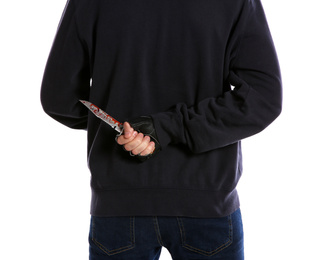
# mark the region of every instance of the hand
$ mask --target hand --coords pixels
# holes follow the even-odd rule
[[[117,142],[119,145],[123,145],[125,150],[130,152],[134,155],[145,156],[151,155],[154,152],[155,148],[155,142],[151,141],[150,137],[146,135],[146,136],[134,130],[128,122],[125,122],[123,126],[123,134],[117,138]]]

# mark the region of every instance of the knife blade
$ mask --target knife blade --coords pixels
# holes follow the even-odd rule
[[[118,121],[101,109],[92,103],[88,101],[82,100],[78,100],[84,105],[96,116],[109,125],[120,134],[122,134],[123,130],[123,124]]]

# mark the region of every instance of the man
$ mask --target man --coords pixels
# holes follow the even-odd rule
[[[242,173],[241,140],[262,131],[281,113],[282,96],[280,71],[273,43],[260,0],[69,0],[66,6],[47,63],[42,84],[41,99],[45,112],[58,121],[73,129],[86,129],[88,133],[88,163],[91,174],[92,201],[91,205],[90,260],[115,259],[158,259],[162,247],[166,247],[174,259],[212,259],[243,260],[243,234],[239,202],[236,186]],[[78,100],[88,100],[119,120],[124,122],[123,134],[115,137],[115,131],[88,111]]]

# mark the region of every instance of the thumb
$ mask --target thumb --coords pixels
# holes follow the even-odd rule
[[[124,137],[126,138],[130,138],[133,134],[134,130],[128,122],[125,122],[123,126]]]

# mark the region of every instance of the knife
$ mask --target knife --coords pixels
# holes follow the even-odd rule
[[[82,103],[96,116],[102,120],[109,125],[121,135],[123,131],[123,124],[118,121],[108,114],[98,107],[92,103],[88,101],[82,100],[78,100]]]

